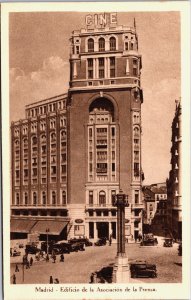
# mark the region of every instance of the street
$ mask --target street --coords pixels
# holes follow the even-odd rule
[[[110,247],[109,245],[98,247],[94,246],[90,247],[86,247],[85,251],[72,252],[72,253],[64,255],[65,259],[65,262],[60,262],[60,255],[57,256],[56,263],[53,263],[51,259],[48,263],[44,260],[36,262],[33,254],[28,257],[33,256],[34,262],[30,269],[24,269],[24,283],[23,280],[23,271],[21,263],[22,256],[16,257],[11,257],[11,276],[15,273],[16,277],[16,283],[18,284],[22,283],[27,284],[35,284],[40,283],[45,284],[49,283],[50,276],[59,279],[59,283],[90,283],[90,274],[114,263],[117,251],[117,245],[113,243]],[[145,260],[149,263],[157,265],[157,278],[131,278],[129,282],[160,283],[177,283],[181,282],[182,274],[182,257],[178,255],[178,244],[175,243],[172,248],[166,248],[162,246],[160,242],[158,246],[139,247],[139,244],[126,244],[126,252],[130,262],[134,260]],[[19,272],[15,272],[16,263],[18,263],[19,268]],[[12,282],[12,276],[11,278],[11,284]]]

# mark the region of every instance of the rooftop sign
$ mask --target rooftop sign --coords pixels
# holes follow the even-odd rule
[[[86,15],[85,20],[86,26],[89,27],[98,27],[113,26],[117,25],[117,13],[102,13],[98,14],[92,14]]]

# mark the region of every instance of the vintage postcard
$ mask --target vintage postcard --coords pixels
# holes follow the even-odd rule
[[[186,1],[148,2],[32,3],[16,3],[2,4],[1,26],[2,64],[2,134],[3,166],[2,170],[3,192],[3,231],[4,299],[34,300],[45,299],[190,299],[190,109],[190,4]]]

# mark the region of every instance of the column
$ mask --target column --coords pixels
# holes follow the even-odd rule
[[[89,240],[89,222],[86,222],[85,225],[85,235]]]
[[[73,78],[76,78],[77,76],[77,69],[76,62],[73,62]]]
[[[96,76],[96,59],[94,57],[93,62],[93,77],[95,80]]]
[[[108,78],[107,66],[108,64],[107,65],[108,60],[109,59],[105,57],[104,60],[104,74],[105,78]]]
[[[98,240],[97,239],[97,235],[98,237],[97,230],[97,224],[98,223],[94,222],[94,239]]]

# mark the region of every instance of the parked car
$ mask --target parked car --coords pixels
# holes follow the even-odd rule
[[[182,256],[182,243],[180,243],[178,247],[178,255],[181,256]]]
[[[85,249],[84,244],[85,246],[85,243],[81,241],[78,240],[80,239],[72,238],[74,239],[70,239],[68,242],[71,246],[71,251],[84,251]]]
[[[149,277],[153,278],[157,277],[157,274],[156,265],[152,264],[145,263],[139,262],[141,263],[135,263],[131,264],[130,269],[131,273],[131,277],[133,278],[140,277]]]
[[[47,242],[43,241],[45,242],[41,242],[41,250],[47,252]],[[49,241],[48,242],[48,248],[54,246],[52,245],[56,244],[56,241],[51,240]]]
[[[74,242],[84,243],[86,247],[87,246],[91,246],[94,244],[90,241],[89,240],[88,238],[73,238],[69,240],[69,243],[76,243]]]
[[[98,239],[98,241],[93,244],[96,246],[101,246],[106,245],[106,243],[107,239],[105,238],[102,238]]]
[[[49,247],[48,251],[50,252],[48,253],[52,253],[53,250],[55,254],[59,254],[68,253],[68,255],[71,251],[71,245],[68,243],[63,242],[61,243],[56,243],[50,246]]]
[[[33,244],[27,244],[25,248],[25,252],[29,254],[36,254],[36,253],[41,251],[41,249],[37,248],[37,246]]]
[[[165,247],[172,247],[173,245],[173,239],[171,238],[165,238],[163,245]]]
[[[158,242],[157,237],[156,239],[152,233],[148,233],[150,234],[144,234],[142,242],[139,244],[142,246],[154,246],[158,244]]]
[[[21,251],[20,251],[17,249],[13,249],[12,255],[13,257],[18,256],[22,255],[21,254]]]

